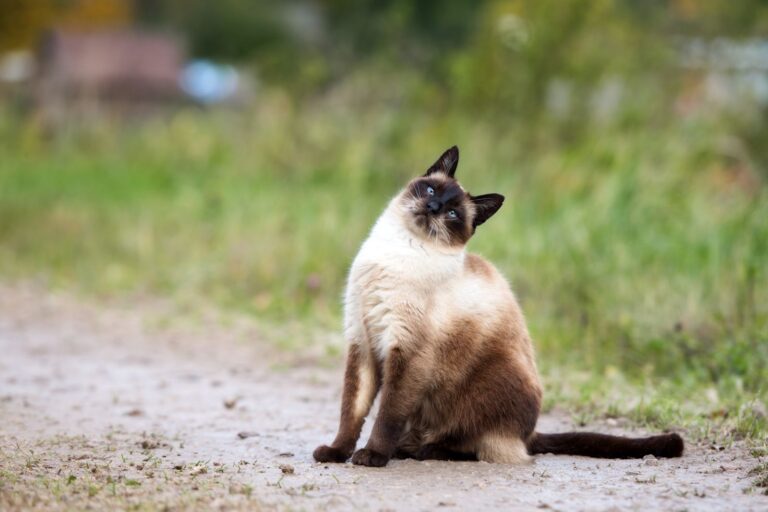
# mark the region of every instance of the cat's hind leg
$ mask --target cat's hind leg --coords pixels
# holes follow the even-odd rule
[[[453,447],[443,443],[429,443],[422,446],[419,450],[415,452],[412,458],[419,460],[436,460],[459,461],[478,461],[476,453],[458,450]]]
[[[420,431],[408,423],[406,425],[405,430],[397,444],[397,447],[392,457],[396,459],[404,459],[415,458],[415,455],[422,445],[422,436]]]

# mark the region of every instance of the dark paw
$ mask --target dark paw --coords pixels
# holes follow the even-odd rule
[[[421,447],[413,456],[414,459],[419,460],[439,460],[462,461],[473,461],[477,460],[476,455],[472,453],[459,452],[436,444],[428,444]]]
[[[390,458],[378,452],[365,448],[363,448],[355,452],[352,458],[352,464],[374,467],[382,467],[386,465],[389,459]]]
[[[416,460],[424,461],[425,460],[441,460],[445,459],[442,455],[442,451],[433,444],[429,444],[422,446],[419,450],[414,453],[413,458]]]
[[[325,445],[320,445],[313,453],[314,459],[319,462],[326,462],[343,463],[349,458],[349,454],[338,449]]]
[[[395,451],[395,452],[392,457],[394,459],[407,459],[414,458],[414,454],[410,451],[399,448]]]

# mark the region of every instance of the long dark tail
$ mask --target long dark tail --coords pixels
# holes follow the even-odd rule
[[[585,432],[576,432],[553,434],[544,434],[536,432],[530,439],[527,444],[529,455],[547,453],[558,454],[577,455],[600,458],[626,459],[631,458],[641,458],[647,455],[651,455],[668,458],[681,456],[684,449],[683,439],[676,433],[665,434],[641,438],[632,438]]]

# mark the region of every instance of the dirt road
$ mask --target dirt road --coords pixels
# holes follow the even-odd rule
[[[277,352],[259,339],[258,331],[246,322],[199,321],[188,327],[161,326],[162,305],[121,306],[89,303],[27,287],[2,285],[0,289],[0,510],[33,509],[184,508],[326,510],[486,510],[491,508],[573,510],[768,510],[768,498],[754,488],[748,472],[757,462],[740,443],[720,451],[707,446],[690,446],[682,460],[603,461],[576,457],[539,456],[533,465],[520,467],[482,463],[393,461],[384,469],[314,463],[310,455],[316,445],[331,440],[335,432],[342,369],[320,365],[312,350],[292,355]],[[565,414],[551,414],[541,418],[541,431],[567,430],[573,427]],[[620,425],[591,425],[605,432],[640,432],[622,429]]]

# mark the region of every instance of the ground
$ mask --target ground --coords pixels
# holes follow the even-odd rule
[[[749,473],[759,463],[747,445],[738,441],[727,447],[690,443],[682,459],[608,460],[546,455],[537,457],[532,465],[515,466],[480,463],[392,461],[385,469],[315,463],[310,456],[316,445],[330,441],[335,433],[341,386],[341,354],[328,366],[317,347],[290,353],[272,348],[250,322],[215,317],[198,319],[185,326],[167,320],[167,305],[150,299],[131,304],[95,303],[27,286],[0,284],[0,509],[146,509],[413,510],[450,509],[653,510],[767,510],[768,500]],[[539,430],[552,432],[575,428],[568,414],[557,409],[540,418]],[[625,420],[595,422],[586,428],[613,433],[644,434]]]

